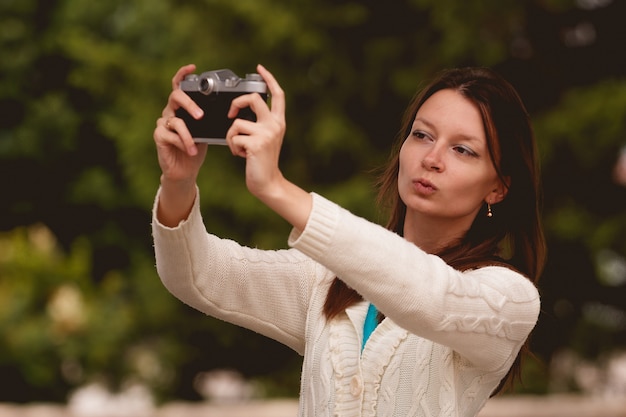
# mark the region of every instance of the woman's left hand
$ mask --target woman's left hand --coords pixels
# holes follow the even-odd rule
[[[256,122],[242,119],[236,119],[226,135],[226,141],[233,154],[241,157],[246,158],[246,184],[249,191],[277,213],[298,229],[303,230],[308,220],[312,207],[312,198],[310,194],[284,178],[278,166],[281,147],[286,128],[285,115],[285,97],[283,91],[271,73],[259,64],[257,71],[264,79],[271,95],[271,108],[257,93],[244,95],[233,100],[228,114],[229,117],[235,117],[240,109],[250,107],[256,115]]]
[[[283,179],[278,164],[281,147],[286,128],[285,115],[285,98],[283,90],[271,73],[259,64],[257,70],[267,84],[271,97],[271,107],[256,93],[239,96],[233,100],[228,114],[231,118],[236,116],[241,109],[250,107],[256,115],[256,122],[243,119],[236,119],[226,135],[226,141],[231,151],[235,155],[246,158],[246,184],[250,192],[263,201],[265,195],[272,194]]]

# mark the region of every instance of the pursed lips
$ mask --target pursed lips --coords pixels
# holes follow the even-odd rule
[[[422,178],[420,179],[412,181],[417,192],[423,193],[426,194],[431,194],[437,191],[437,187],[432,183],[429,181],[425,179]]]

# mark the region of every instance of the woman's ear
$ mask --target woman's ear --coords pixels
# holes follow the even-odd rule
[[[492,192],[488,194],[485,201],[490,204],[495,204],[501,202],[506,196],[508,192],[510,185],[510,177],[507,176],[502,179],[498,180],[496,187],[492,191]]]

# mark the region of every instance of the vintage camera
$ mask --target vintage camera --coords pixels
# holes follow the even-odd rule
[[[227,114],[233,99],[241,95],[251,93],[259,93],[267,101],[268,96],[266,84],[260,75],[255,73],[246,74],[245,78],[240,78],[232,71],[228,69],[217,70],[204,72],[199,75],[195,74],[187,75],[180,84],[180,88],[194,100],[204,111],[204,116],[198,120],[194,119],[187,111],[181,108],[176,111],[176,116],[184,120],[195,142],[214,144],[226,144],[225,140],[226,134],[235,119],[228,119]],[[256,116],[250,108],[239,109],[238,117],[256,122]]]

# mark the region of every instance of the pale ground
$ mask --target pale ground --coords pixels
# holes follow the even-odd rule
[[[99,411],[92,410],[88,412],[69,409],[63,406],[44,404],[19,406],[10,404],[0,404],[0,417],[295,417],[297,413],[297,402],[293,400],[273,400],[269,401],[250,402],[242,404],[226,404],[218,405],[206,403],[172,403],[149,410],[136,410],[123,412],[103,409]],[[478,417],[626,417],[626,398],[615,397],[611,398],[596,398],[567,395],[553,395],[544,397],[532,397],[518,396],[491,399]]]

